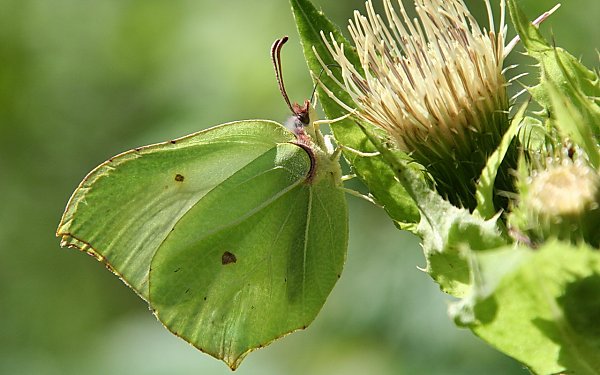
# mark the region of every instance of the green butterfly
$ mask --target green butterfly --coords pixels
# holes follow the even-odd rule
[[[348,239],[347,207],[342,183],[338,152],[333,152],[318,129],[309,99],[302,105],[290,104],[282,80],[280,51],[287,37],[275,41],[271,51],[281,92],[294,115],[285,125],[265,120],[238,121],[218,126],[170,141],[138,148],[120,154],[103,163],[87,175],[70,198],[56,233],[62,239],[61,246],[77,248],[96,257],[146,301],[157,317],[169,330],[203,351],[222,360],[234,370],[249,352],[295,330],[306,328],[314,319],[340,276],[345,259]]]

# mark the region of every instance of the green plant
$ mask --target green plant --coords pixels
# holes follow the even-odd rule
[[[421,30],[402,11],[399,17],[389,1],[384,1],[388,26],[367,2],[367,18],[357,14],[349,27],[356,46],[346,40],[335,26],[306,0],[291,0],[308,64],[315,77],[324,68],[328,77],[320,79],[322,106],[329,117],[336,117],[347,111],[357,111],[352,120],[331,125],[338,142],[363,151],[379,150],[383,173],[375,172],[357,156],[347,155],[357,174],[400,227],[412,230],[421,238],[429,274],[444,292],[460,299],[449,308],[456,323],[466,327],[498,349],[524,363],[532,372],[546,374],[567,371],[580,374],[600,374],[600,338],[595,324],[600,314],[598,231],[599,222],[598,167],[600,112],[600,79],[567,52],[546,42],[536,27],[550,12],[530,23],[513,0],[507,1],[512,21],[528,54],[540,64],[539,84],[527,89],[543,110],[531,113],[527,102],[509,119],[509,109],[502,60],[518,40],[504,45],[504,2],[501,2],[501,24],[495,32],[490,16],[490,31],[481,31],[461,2],[416,1]],[[413,211],[404,208],[417,206],[420,218],[415,228]],[[389,199],[393,190],[403,198]]]
[[[312,121],[286,128],[268,121],[246,121],[227,124],[177,140],[133,150],[113,158],[92,172],[74,193],[57,232],[65,246],[77,247],[101,260],[140,295],[169,330],[236,369],[247,353],[293,331],[307,326],[316,316],[340,274],[347,244],[347,212],[338,157],[341,151],[355,174],[367,187],[373,200],[383,208],[398,227],[421,237],[428,273],[443,292],[457,298],[449,310],[455,322],[526,365],[534,373],[600,374],[600,334],[595,323],[600,314],[599,191],[600,79],[565,51],[546,42],[536,27],[550,12],[530,24],[513,0],[508,0],[510,17],[528,54],[540,64],[540,83],[527,89],[542,110],[532,111],[530,102],[517,106],[509,100],[503,61],[518,40],[505,43],[505,3],[501,1],[501,21],[496,31],[488,4],[490,30],[481,29],[461,1],[416,0],[419,23],[411,21],[401,5],[399,14],[388,0],[384,0],[387,24],[367,1],[367,18],[357,13],[350,29],[355,46],[308,0],[290,0],[309,69],[317,85],[321,105],[329,120],[337,150],[333,150]],[[297,117],[304,107],[289,105]]]

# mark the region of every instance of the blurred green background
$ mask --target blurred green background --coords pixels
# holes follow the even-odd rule
[[[144,303],[101,264],[80,252],[60,248],[54,233],[64,207],[72,191],[89,170],[113,155],[139,145],[170,139],[217,124],[240,119],[261,118],[283,121],[289,113],[277,89],[268,51],[273,40],[287,33],[292,39],[283,52],[285,78],[292,101],[302,101],[313,89],[302,55],[288,3],[283,0],[244,1],[140,0],[0,0],[0,355],[0,374],[229,374],[227,367],[169,334],[152,316]],[[350,196],[350,245],[345,272],[316,321],[308,330],[290,336],[248,356],[237,374],[527,374],[522,366],[487,346],[467,331],[454,327],[445,312],[449,301],[417,266],[425,265],[415,236],[397,231],[382,211]],[[595,49],[600,45],[600,3],[596,0],[570,0],[543,26],[544,32],[589,65],[598,66]],[[353,9],[364,9],[363,1],[314,1],[343,28]],[[521,3],[532,18],[553,5],[552,1],[528,0]],[[483,1],[466,1],[480,20],[485,23]],[[515,61],[532,63],[514,52],[507,65]]]

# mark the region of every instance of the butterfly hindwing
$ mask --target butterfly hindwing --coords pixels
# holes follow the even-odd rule
[[[342,270],[347,243],[347,214],[343,193],[331,179],[322,179],[314,184],[305,182],[307,169],[298,174],[298,160],[309,155],[301,148],[290,144],[284,144],[245,167],[209,193],[180,220],[154,256],[150,278],[150,300],[158,318],[172,331],[202,350],[224,361],[234,369],[249,351],[266,345],[275,339],[295,330],[308,326],[319,312]],[[273,168],[274,157],[281,159]]]

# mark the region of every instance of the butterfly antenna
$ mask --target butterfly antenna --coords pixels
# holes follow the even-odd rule
[[[320,72],[318,75],[316,80],[319,81],[321,77],[324,72],[326,67],[328,68],[331,66],[334,67],[341,68],[339,65],[335,64],[328,64],[323,67],[322,67]],[[313,88],[313,90],[310,99],[310,103],[314,103],[314,99],[318,85],[318,82],[316,82]]]
[[[288,36],[284,36],[281,38],[276,40],[273,44],[271,48],[271,56],[275,71],[280,91],[291,112],[295,114],[294,109],[291,104],[284,85],[280,53],[283,46],[288,40]]]

